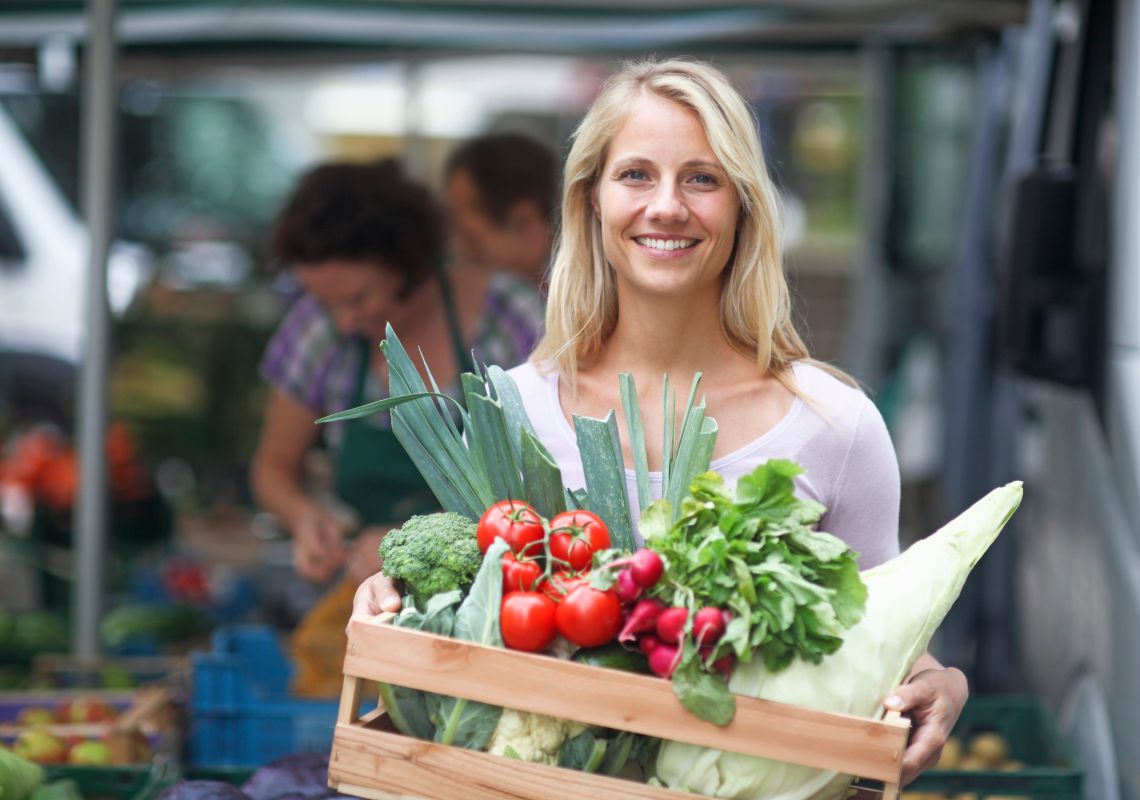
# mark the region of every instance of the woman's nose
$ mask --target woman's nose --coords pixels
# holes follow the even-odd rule
[[[355,311],[343,310],[339,310],[333,314],[334,323],[340,335],[349,336],[360,333],[360,324],[359,315]]]
[[[688,209],[680,189],[672,182],[662,181],[656,188],[647,208],[648,217],[653,220],[667,222],[682,222],[688,219]]]

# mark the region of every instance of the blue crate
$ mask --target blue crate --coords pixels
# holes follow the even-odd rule
[[[295,699],[289,696],[287,689],[293,671],[275,632],[265,626],[228,626],[218,629],[213,635],[211,652],[197,652],[191,655],[189,762],[196,766],[235,766],[256,767],[290,753],[330,751],[339,701]]]

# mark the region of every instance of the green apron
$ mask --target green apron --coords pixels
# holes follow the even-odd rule
[[[355,510],[362,526],[400,523],[413,515],[439,511],[440,504],[391,430],[369,425],[361,418],[346,422],[336,466],[335,489],[339,499]],[[470,356],[466,356],[450,283],[441,271],[439,278],[448,324],[461,372],[470,369]],[[356,378],[350,407],[361,406],[371,360],[371,346],[368,341],[360,340],[360,366]]]

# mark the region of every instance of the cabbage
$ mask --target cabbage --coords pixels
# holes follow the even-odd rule
[[[0,746],[0,799],[5,800],[27,800],[38,787],[43,783],[45,775],[43,768],[37,764],[22,758]]]
[[[738,665],[729,684],[734,693],[826,711],[880,719],[883,698],[904,679],[956,599],[968,575],[1017,508],[1023,495],[1020,481],[995,489],[937,532],[915,544],[897,558],[861,574],[869,592],[864,618],[845,634],[842,648],[816,665],[802,660],[775,674],[765,670],[762,658]],[[720,798],[779,800],[832,800],[843,797],[853,776],[686,744],[664,741],[656,765],[658,779],[667,786]]]

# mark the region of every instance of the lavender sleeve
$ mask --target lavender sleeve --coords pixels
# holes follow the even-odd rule
[[[866,569],[890,560],[899,554],[898,532],[900,499],[900,476],[896,454],[884,421],[874,404],[864,397],[849,444],[837,476],[834,493],[819,527],[844,539],[860,554],[860,568]]]

